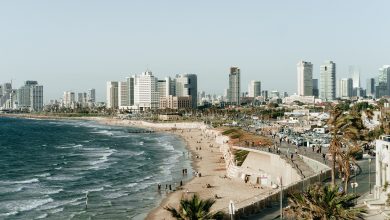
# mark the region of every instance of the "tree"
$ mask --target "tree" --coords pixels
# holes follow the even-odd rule
[[[356,208],[353,201],[359,197],[357,194],[346,194],[338,191],[337,188],[327,185],[323,186],[320,184],[316,184],[308,187],[307,192],[290,194],[288,199],[289,205],[285,210],[286,214],[294,219],[306,219],[319,220],[342,219],[348,220],[363,219],[363,214],[366,211],[362,208]]]
[[[332,160],[332,167],[331,165],[332,172],[331,176],[332,180],[332,185],[335,186],[335,180],[336,162],[337,158],[342,159],[344,156],[344,159],[348,158],[342,150],[343,147],[346,147],[348,152],[348,149],[352,149],[358,147],[358,142],[361,138],[361,134],[366,133],[361,131],[365,128],[364,127],[360,113],[352,110],[349,114],[344,114],[340,107],[336,105],[333,109],[331,113],[331,117],[328,122],[330,129],[330,133],[332,138],[330,144],[329,150],[331,154]],[[350,163],[350,161],[347,162]]]
[[[215,200],[211,199],[203,200],[196,194],[194,194],[191,198],[187,199],[181,199],[180,201],[180,205],[178,209],[169,206],[164,208],[169,211],[174,218],[180,220],[195,220],[218,219],[223,219],[224,214],[221,212],[211,213],[211,208],[215,202]]]

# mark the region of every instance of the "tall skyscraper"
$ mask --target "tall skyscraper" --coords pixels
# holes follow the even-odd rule
[[[144,111],[150,109],[156,109],[160,106],[159,105],[158,80],[152,73],[151,71],[148,71],[144,72],[140,75],[135,76],[134,83],[134,106],[140,111]]]
[[[255,97],[253,98],[260,96],[261,96],[261,83],[262,82],[253,80],[249,83],[248,88],[248,97]]]
[[[380,98],[383,96],[389,96],[390,94],[390,65],[385,65],[381,68],[379,68],[379,71],[378,84],[376,88],[376,98]]]
[[[176,80],[169,77],[164,77],[166,78],[162,80],[158,80],[158,85],[159,97],[162,98],[168,97],[169,95],[176,96],[176,91],[175,93],[176,87]]]
[[[118,104],[120,108],[125,108],[123,107],[129,106],[129,87],[127,81],[128,80],[122,82],[118,82]]]
[[[134,87],[135,77],[128,77],[126,78],[128,89],[128,102],[129,106],[133,106],[134,104]]]
[[[96,94],[95,89],[89,89],[88,92],[87,97],[87,101],[90,103],[95,103],[96,101]]]
[[[41,111],[43,108],[43,86],[39,85],[37,81],[26,81],[24,85],[17,90],[17,100],[18,106],[16,106],[20,109],[27,109],[30,111]]]
[[[313,65],[309,62],[304,61],[300,61],[297,65],[298,91],[298,95],[301,96],[312,96],[313,94],[313,69]]]
[[[119,94],[118,90],[119,84],[117,81],[108,81],[107,83],[106,94],[106,98],[107,98],[106,102],[106,107],[110,109],[111,108],[113,109],[118,108],[119,104]]]
[[[335,99],[336,97],[336,64],[332,61],[325,61],[323,65],[320,66],[320,98],[324,101],[331,101]]]
[[[229,79],[229,83],[228,96],[227,98],[229,103],[236,105],[240,105],[240,91],[241,93],[240,86],[240,69],[237,67],[231,67],[230,70]]]
[[[32,85],[30,88],[30,102],[31,104],[30,111],[38,112],[43,110],[43,86],[41,85]]]
[[[367,78],[366,89],[366,95],[369,96],[374,97],[375,95],[375,78],[369,78],[368,80]]]
[[[191,96],[192,104],[192,108],[197,108],[197,75],[195,74],[180,74],[176,76],[176,95],[177,97],[186,96]]]
[[[339,90],[338,95],[341,98],[348,98],[352,96],[353,92],[353,79],[351,78],[343,78],[339,81],[338,90]]]
[[[312,93],[314,97],[319,97],[319,92],[318,79],[312,79],[312,83],[313,87]]]
[[[75,103],[75,93],[70,91],[65,91],[63,95],[63,102],[64,106],[70,108],[68,107],[72,107],[70,106]]]

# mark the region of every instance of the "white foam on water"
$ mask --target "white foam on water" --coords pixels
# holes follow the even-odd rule
[[[77,198],[69,200],[62,200],[54,201],[50,203],[46,204],[38,209],[40,211],[44,211],[54,209],[58,209],[58,208],[69,204],[72,205],[77,202],[81,201],[82,203],[85,199],[85,197],[81,197]]]
[[[126,186],[131,188],[139,184],[137,183],[131,183]]]
[[[16,211],[11,211],[13,212],[1,213],[0,212],[0,217],[3,217],[15,215],[19,212]]]
[[[126,193],[114,192],[113,193],[109,193],[102,196],[109,199],[114,199],[130,195]]]
[[[91,192],[97,192],[105,190],[104,189],[104,187],[100,187],[98,188],[94,188],[82,191],[84,192],[82,193]]]
[[[51,210],[50,213],[53,214],[61,212],[65,209],[63,208],[59,208],[57,209]]]
[[[43,219],[47,217],[49,215],[46,213],[43,214],[35,218],[36,219]]]
[[[0,183],[5,184],[26,184],[39,182],[39,179],[35,178],[30,179],[18,181],[0,181]]]
[[[82,178],[83,177],[77,176],[61,175],[54,175],[56,176],[51,176],[46,178],[47,180],[58,181],[75,181]]]
[[[47,177],[51,175],[50,173],[44,173],[35,175],[37,177]]]
[[[27,211],[37,208],[48,203],[53,202],[53,199],[51,198],[47,198],[45,199],[35,199],[21,200],[7,201],[2,203],[5,203],[0,206],[4,207],[12,212],[10,213],[16,212],[16,213],[20,212]]]
[[[9,185],[5,187],[1,186],[0,187],[0,193],[10,193],[19,192],[23,190],[25,188],[22,186],[17,187],[13,186],[9,186]]]

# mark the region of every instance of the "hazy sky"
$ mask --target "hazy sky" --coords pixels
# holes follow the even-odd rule
[[[158,78],[185,72],[198,74],[198,90],[221,94],[228,85],[229,67],[235,65],[241,68],[242,88],[246,92],[248,82],[253,79],[261,80],[263,89],[276,89],[292,93],[296,92],[296,63],[301,59],[311,61],[314,66],[314,77],[318,77],[320,64],[327,58],[337,63],[337,78],[347,76],[349,64],[360,66],[364,88],[366,78],[376,76],[381,65],[390,64],[390,1],[339,1],[298,1],[262,1],[258,0],[250,1],[207,0],[197,1],[170,0],[164,1],[132,1],[62,0],[32,1],[4,0],[0,3],[0,83],[13,79],[14,87],[18,87],[26,80],[38,80],[44,87],[45,100],[62,97],[63,90],[72,90],[76,92],[86,91],[90,88],[96,88],[98,100],[105,100],[105,81],[122,79],[131,74],[137,74],[149,68]]]

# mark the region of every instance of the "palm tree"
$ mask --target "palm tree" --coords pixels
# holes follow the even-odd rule
[[[191,198],[187,199],[181,199],[180,201],[180,205],[178,209],[169,206],[164,208],[169,211],[174,218],[180,220],[196,220],[219,219],[223,219],[224,213],[219,211],[219,212],[214,213],[210,212],[211,208],[215,202],[215,200],[211,199],[203,200],[196,194],[194,194]]]
[[[288,199],[289,205],[285,210],[287,216],[296,219],[328,220],[333,219],[343,219],[347,220],[364,219],[362,214],[366,211],[362,208],[356,208],[353,201],[359,197],[357,194],[347,194],[337,191],[338,188],[327,185],[323,186],[320,184],[316,184],[308,187],[307,192],[291,194]]]
[[[332,158],[331,174],[332,182],[333,187],[335,184],[335,180],[336,160],[343,158],[351,158],[345,156],[342,150],[343,147],[351,148],[352,149],[358,147],[358,142],[361,138],[361,132],[364,128],[360,113],[356,111],[352,111],[348,114],[344,114],[337,104],[332,111],[330,120],[328,122],[330,129],[330,133],[332,138],[330,144],[329,150],[331,154]],[[350,162],[348,160],[348,165]]]

